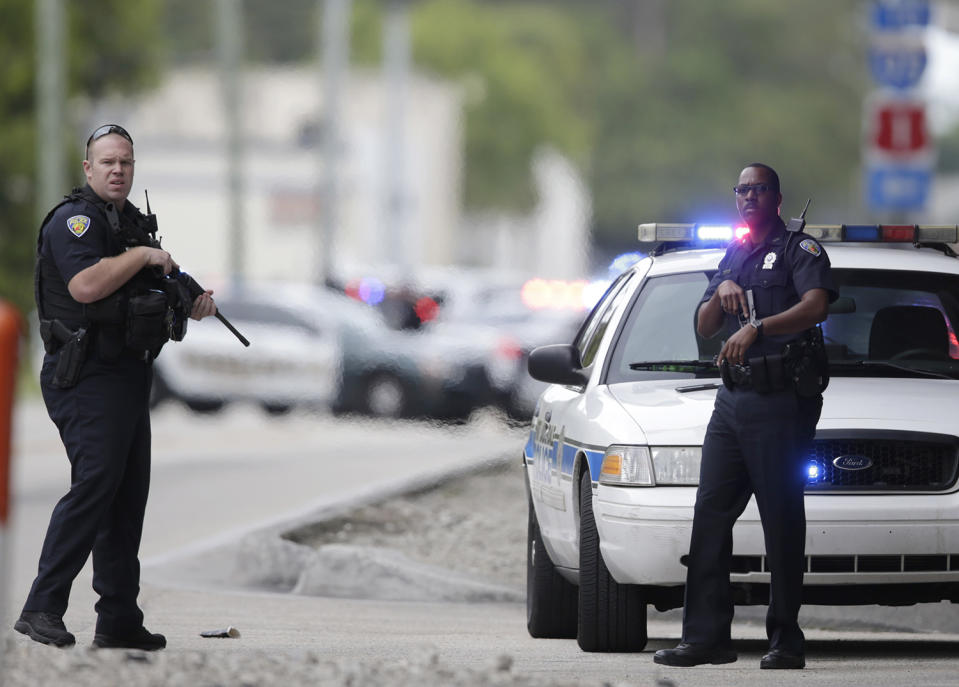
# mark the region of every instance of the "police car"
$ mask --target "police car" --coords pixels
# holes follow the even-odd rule
[[[639,226],[640,241],[660,241],[655,252],[618,277],[588,316],[571,344],[539,347],[529,357],[531,375],[551,384],[538,400],[523,458],[529,498],[527,608],[529,634],[535,637],[575,637],[585,651],[640,651],[646,644],[647,605],[661,611],[681,607],[702,444],[721,378],[713,362],[722,342],[697,337],[693,315],[724,250],[697,247],[697,239],[732,233],[728,228],[661,224]],[[807,225],[804,231],[826,245],[840,295],[822,326],[832,374],[813,448],[807,459],[807,532],[803,603],[896,605],[959,599],[959,261],[949,245],[959,242],[957,226]],[[753,499],[735,526],[731,582],[737,604],[767,604],[769,579],[760,517]]]

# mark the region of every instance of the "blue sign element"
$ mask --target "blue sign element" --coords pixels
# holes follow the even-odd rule
[[[880,166],[867,169],[866,174],[867,199],[870,208],[874,210],[898,210],[905,211],[920,210],[924,208],[929,195],[932,179],[932,171],[926,168],[893,166]]]
[[[869,64],[873,77],[878,84],[898,89],[907,89],[915,87],[918,83],[927,65],[927,55],[924,47],[920,45],[913,48],[906,49],[881,46],[872,46],[869,51]]]
[[[893,31],[912,26],[924,27],[929,25],[931,12],[929,0],[878,0],[873,4],[872,15],[872,20],[875,28],[885,31]]]

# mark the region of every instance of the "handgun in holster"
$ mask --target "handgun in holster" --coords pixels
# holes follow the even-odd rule
[[[54,388],[65,389],[75,386],[78,381],[83,364],[86,359],[89,339],[87,329],[82,327],[72,331],[64,325],[60,320],[50,320],[49,331],[53,339],[61,345],[57,349],[58,356],[53,378],[51,383]]]

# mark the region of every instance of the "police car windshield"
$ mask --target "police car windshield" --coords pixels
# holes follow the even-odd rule
[[[608,383],[641,379],[718,377],[719,373],[714,361],[721,347],[721,339],[704,339],[696,334],[694,323],[696,310],[709,282],[710,275],[705,272],[691,272],[649,278],[636,296],[610,360],[607,377]]]
[[[895,270],[859,269],[833,269],[840,296],[822,327],[833,376],[895,376],[930,373],[953,378],[959,377],[959,341],[956,336],[959,325],[959,276],[939,273]]]
[[[895,270],[833,269],[840,296],[822,327],[833,376],[898,377],[902,376],[959,378],[959,343],[956,332],[959,325],[959,275]],[[727,333],[706,340],[695,332],[695,314],[712,272],[692,272],[649,278],[635,297],[614,347],[607,370],[607,383],[665,378],[718,377],[718,371],[713,362]]]

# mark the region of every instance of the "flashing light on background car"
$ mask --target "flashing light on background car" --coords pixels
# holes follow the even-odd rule
[[[641,260],[647,256],[641,252],[628,252],[619,255],[612,260],[608,268],[609,274],[615,277],[624,272]]]
[[[822,465],[817,460],[809,460],[806,466],[806,482],[809,484],[813,484],[818,482],[825,477],[825,471]]]
[[[348,283],[344,290],[345,294],[350,297],[361,301],[370,305],[376,305],[382,302],[385,296],[385,286],[379,279],[368,277],[358,280],[354,280]]]
[[[437,317],[440,308],[438,303],[432,298],[424,296],[418,299],[414,305],[414,310],[417,316],[423,323],[431,321]]]
[[[532,309],[566,309],[581,310],[585,307],[584,300],[584,292],[589,284],[584,280],[567,281],[561,280],[548,280],[534,277],[523,284],[521,291],[521,299],[526,306]]]
[[[591,310],[596,304],[607,290],[613,281],[600,279],[589,282],[584,288],[582,294],[582,298],[583,308]]]

